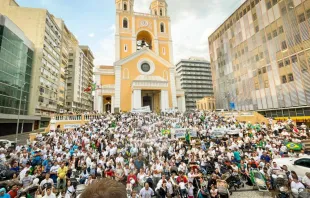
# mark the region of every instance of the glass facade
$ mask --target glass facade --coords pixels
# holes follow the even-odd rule
[[[26,46],[21,38],[20,38],[5,26],[0,26],[0,113],[7,114],[18,114],[20,99],[22,99],[21,104],[20,115],[27,115],[28,110],[30,85],[31,81],[31,77],[33,57],[33,51]],[[22,96],[20,95],[22,88]]]
[[[213,83],[216,100],[216,107],[222,109],[228,109],[230,103],[234,102],[236,110],[253,110],[262,112],[266,115],[282,116],[307,115],[309,111],[310,101],[310,0],[246,0],[209,38],[209,42],[211,65],[213,77]],[[276,111],[282,108],[281,112]],[[291,114],[289,109],[292,109]]]

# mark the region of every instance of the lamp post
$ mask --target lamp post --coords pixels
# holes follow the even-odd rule
[[[21,85],[20,94],[20,98],[18,112],[18,116],[16,129],[16,133],[15,142],[17,146],[18,131],[19,129],[20,113],[21,106],[22,96],[23,90],[26,83],[24,82],[22,86]]]
[[[24,104],[23,115],[25,115],[26,104],[27,100],[26,102],[27,97],[25,95],[24,97],[24,101],[25,103]],[[21,133],[23,133],[24,123],[25,119],[23,119],[21,130]]]

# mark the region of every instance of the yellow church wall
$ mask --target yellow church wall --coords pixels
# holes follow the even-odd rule
[[[149,31],[153,34],[154,30],[154,19],[149,17],[145,17],[135,16],[135,31],[138,32],[142,29],[145,29]],[[140,27],[141,21],[146,21],[148,22],[148,26],[141,27],[141,25]]]
[[[143,55],[139,57],[138,57],[123,65],[122,66],[122,70],[126,68],[128,69],[129,73],[129,79],[125,81],[122,77],[121,86],[121,110],[124,111],[131,111],[131,106],[132,102],[131,99],[132,90],[131,85],[133,80],[137,78],[137,77],[142,74],[138,71],[137,65],[140,59],[145,58],[146,58],[152,61],[155,65],[155,70],[152,76],[158,76],[163,77],[164,70],[167,70],[168,76],[170,76],[169,69],[158,61],[152,57],[148,55]],[[170,82],[168,88],[169,102],[169,106],[171,107],[172,106]],[[153,88],[147,89],[143,88],[146,90],[157,90]]]
[[[115,84],[115,76],[113,75],[101,75],[100,77],[101,85],[106,85]]]
[[[132,54],[132,40],[128,39],[121,39],[120,42],[120,55],[121,59],[122,59]],[[125,51],[125,46],[127,43],[127,51]]]
[[[169,62],[170,60],[169,54],[171,53],[169,51],[170,47],[169,49],[169,45],[168,43],[160,42],[159,45],[159,55],[167,61]],[[165,53],[163,53],[163,48],[165,48]]]

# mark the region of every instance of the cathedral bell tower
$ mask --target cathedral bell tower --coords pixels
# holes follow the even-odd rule
[[[124,11],[133,12],[133,10],[134,0],[117,0],[115,1],[116,5],[116,10],[120,10]]]
[[[150,6],[150,11],[152,15],[165,16],[167,16],[167,6],[168,8],[166,1],[164,0],[153,0]]]

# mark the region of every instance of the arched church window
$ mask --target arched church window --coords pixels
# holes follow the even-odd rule
[[[127,18],[124,18],[123,21],[123,28],[128,28],[128,22]]]
[[[157,10],[155,10],[154,14],[157,15]]]
[[[127,11],[127,5],[128,4],[124,3],[124,11]]]
[[[123,71],[123,79],[129,79],[129,71],[126,67]]]
[[[160,11],[160,16],[163,16],[163,12],[161,8]]]
[[[162,22],[160,25],[160,29],[162,33],[165,32],[164,24]]]

